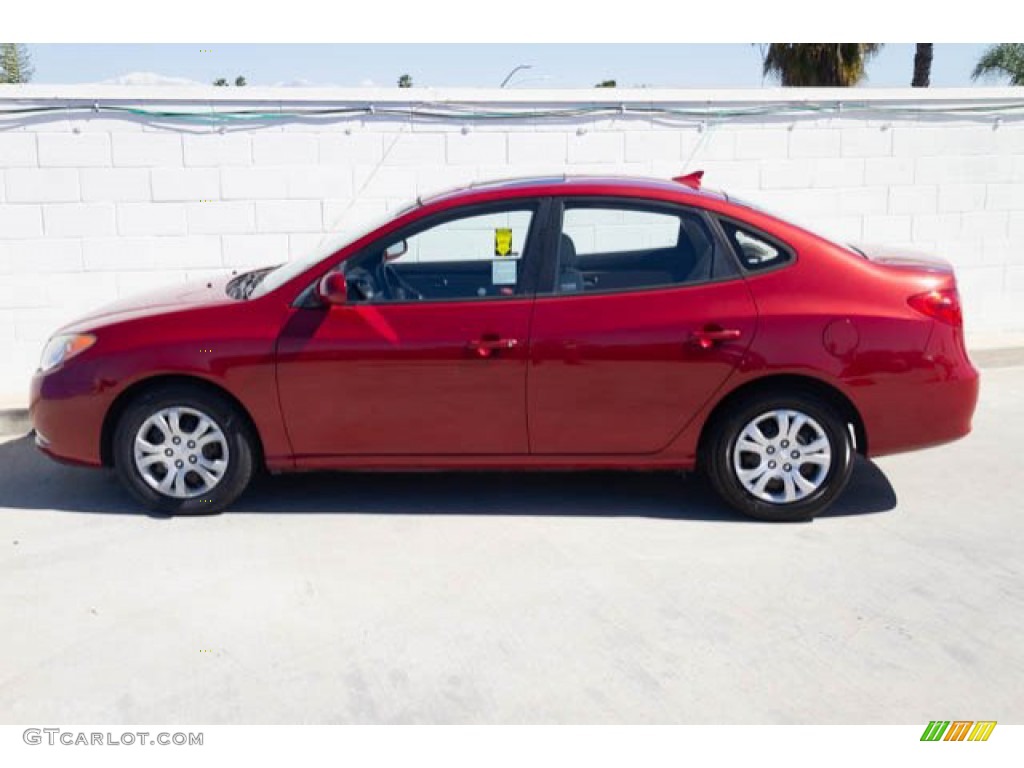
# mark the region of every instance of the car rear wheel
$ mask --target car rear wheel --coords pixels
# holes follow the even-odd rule
[[[254,441],[247,423],[234,405],[225,399],[200,387],[177,385],[147,391],[130,403],[119,418],[113,437],[114,464],[119,478],[135,497],[151,509],[172,514],[210,514],[224,509],[244,491],[254,472]]]
[[[805,521],[824,511],[840,494],[849,480],[853,465],[852,439],[844,421],[832,405],[814,395],[775,395],[747,400],[730,409],[713,425],[703,464],[712,484],[725,501],[740,512],[758,519],[774,521]]]

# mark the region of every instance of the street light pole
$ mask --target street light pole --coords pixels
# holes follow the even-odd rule
[[[505,88],[507,84],[515,74],[519,71],[532,68],[532,65],[522,64],[512,69],[500,84],[499,88]]]

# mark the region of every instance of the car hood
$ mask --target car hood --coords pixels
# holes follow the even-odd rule
[[[151,316],[185,308],[235,303],[235,299],[228,296],[225,289],[227,284],[236,275],[227,274],[201,281],[186,283],[128,296],[93,310],[61,329],[79,331],[123,321]]]
[[[948,273],[953,271],[952,264],[944,258],[911,249],[897,248],[873,244],[859,244],[855,247],[871,261],[888,267],[920,269],[931,271]]]

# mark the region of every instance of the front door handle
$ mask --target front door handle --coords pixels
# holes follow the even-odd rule
[[[740,330],[736,329],[726,329],[716,325],[710,325],[700,330],[693,332],[690,341],[700,348],[705,350],[713,348],[717,343],[738,340],[742,334]]]
[[[485,335],[479,339],[468,342],[467,349],[478,357],[485,358],[491,357],[496,353],[503,350],[510,350],[518,347],[518,340],[513,338],[505,338],[494,335]]]

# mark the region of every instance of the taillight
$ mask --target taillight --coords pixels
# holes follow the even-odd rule
[[[908,300],[909,305],[916,310],[927,316],[949,325],[958,326],[962,325],[962,315],[959,297],[956,289],[945,289],[932,291],[912,296]]]

